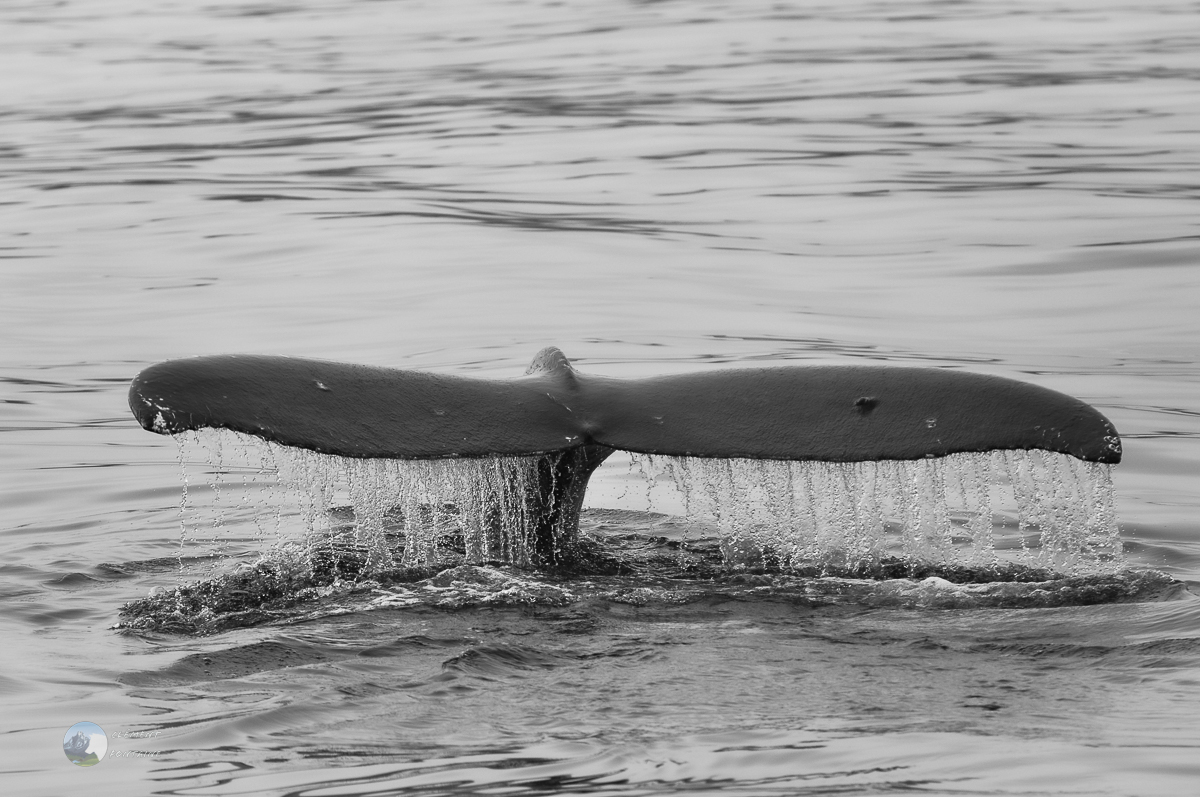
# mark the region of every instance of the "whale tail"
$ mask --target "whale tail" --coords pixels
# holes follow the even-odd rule
[[[130,384],[129,404],[142,427],[164,435],[205,428],[230,429],[284,445],[353,458],[436,459],[518,456],[540,457],[532,513],[540,560],[553,561],[574,535],[587,482],[594,469],[614,450],[683,457],[845,462],[922,459],[966,452],[1038,449],[1111,465],[1121,460],[1120,438],[1110,421],[1088,404],[1056,391],[1005,378],[944,369],[877,366],[819,366],[734,369],[635,379],[617,379],[579,373],[556,347],[541,350],[523,376],[502,381],[275,356],[223,355],[168,361],[145,369]]]
[[[230,429],[286,445],[349,457],[417,459],[536,455],[593,445],[644,453],[683,456],[794,460],[854,461],[925,458],[970,451],[1043,449],[1094,462],[1117,463],[1121,456],[1120,440],[1110,421],[1086,403],[1052,390],[1004,378],[944,369],[873,366],[819,366],[734,369],[636,379],[597,377],[577,372],[557,347],[541,350],[524,376],[503,381],[275,356],[223,355],[168,361],[143,370],[131,383],[129,405],[144,429],[165,434],[210,427]]]

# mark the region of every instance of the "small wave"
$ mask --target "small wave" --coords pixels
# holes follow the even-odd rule
[[[509,676],[515,671],[540,670],[552,669],[568,661],[570,657],[526,646],[507,644],[493,644],[473,647],[443,663],[443,670],[455,671],[474,675],[493,676]]]
[[[345,658],[354,653],[344,653],[340,656],[320,646],[282,638],[224,649],[188,655],[166,668],[156,672],[133,673],[120,678],[123,683],[133,686],[166,686],[200,681],[238,678],[262,672],[329,661],[336,658]]]

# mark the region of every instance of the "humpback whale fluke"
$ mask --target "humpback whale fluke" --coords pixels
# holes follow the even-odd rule
[[[1120,462],[1120,440],[1111,423],[1088,404],[1055,391],[1005,378],[944,369],[879,366],[810,366],[733,369],[637,379],[600,377],[578,373],[559,349],[550,346],[539,353],[524,376],[507,380],[491,380],[277,356],[221,355],[169,361],[147,368],[132,381],[129,404],[144,429],[166,434],[208,427],[231,429],[290,446],[350,457],[415,459],[547,454],[593,445],[650,454],[754,459],[852,461],[922,458],[969,451],[1044,449],[1103,464]]]
[[[573,533],[589,475],[614,450],[674,456],[845,462],[918,459],[964,452],[1041,449],[1099,463],[1120,462],[1120,438],[1109,420],[1084,402],[1055,391],[1005,378],[946,369],[879,366],[806,366],[733,369],[635,379],[600,377],[577,372],[560,350],[551,346],[539,352],[523,377],[495,380],[274,356],[224,355],[169,361],[147,368],[131,382],[130,407],[143,428],[165,435],[208,427],[229,429],[286,445],[351,458],[427,459],[539,456],[540,494],[532,497],[545,556],[553,558],[555,534]]]

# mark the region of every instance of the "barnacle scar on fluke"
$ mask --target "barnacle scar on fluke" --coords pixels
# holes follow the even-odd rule
[[[808,366],[724,370],[636,379],[594,376],[577,372],[560,350],[551,346],[538,353],[523,377],[493,380],[276,356],[224,355],[170,361],[150,367],[133,379],[128,400],[141,426],[162,435],[206,428],[227,429],[288,446],[353,459],[441,460],[521,457],[535,464],[520,485],[526,495],[522,515],[532,546],[527,558],[531,564],[551,565],[572,550],[588,478],[614,450],[675,457],[844,463],[919,460],[970,452],[1041,450],[1105,465],[1121,461],[1120,439],[1111,422],[1089,405],[1059,392],[1005,378],[944,369],[873,366]]]

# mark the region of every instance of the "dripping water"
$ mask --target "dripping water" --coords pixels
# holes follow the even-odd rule
[[[887,557],[932,565],[985,568],[1014,564],[1070,575],[1115,572],[1126,566],[1114,508],[1111,466],[1042,450],[958,453],[938,458],[853,462],[789,461],[689,458],[637,455],[640,471],[671,482],[680,495],[687,519],[693,525],[716,524],[727,559],[733,564],[770,565],[786,569],[822,564],[842,570],[869,570]]]
[[[276,528],[275,554],[302,552],[310,561],[334,563],[347,556],[368,572],[405,567],[425,567],[449,561],[503,562],[526,567],[534,562],[535,541],[532,535],[535,488],[539,479],[539,457],[499,457],[479,459],[414,460],[349,458],[284,446],[226,430],[204,430],[198,433],[176,435],[187,486],[186,463],[203,464],[211,494],[207,510],[211,521],[193,520],[190,534],[185,520],[181,539],[220,545],[219,540],[201,540],[194,530],[202,526],[248,525],[261,540],[265,524]],[[231,498],[231,481],[214,474],[241,472],[241,497]],[[186,493],[180,513],[196,515],[199,509]],[[287,528],[300,528],[301,540],[287,534]]]
[[[686,529],[716,530],[727,565],[785,570],[818,567],[834,571],[869,571],[884,560],[972,568],[1012,564],[1071,575],[1119,571],[1125,563],[1114,510],[1111,467],[1044,450],[967,453],[909,461],[826,462],[729,459],[632,455],[630,469],[645,481],[647,502],[660,484],[670,485],[680,495]],[[181,460],[207,463],[213,528],[244,522],[261,541],[265,516],[276,531],[275,548],[336,565],[348,556],[367,572],[465,562],[500,562],[526,567],[534,562],[539,457],[421,460],[347,458],[279,445],[225,430],[178,436]],[[197,511],[185,471],[181,515]],[[229,498],[234,482],[219,475],[241,472],[241,497]],[[295,526],[303,530],[301,541],[284,533]]]

